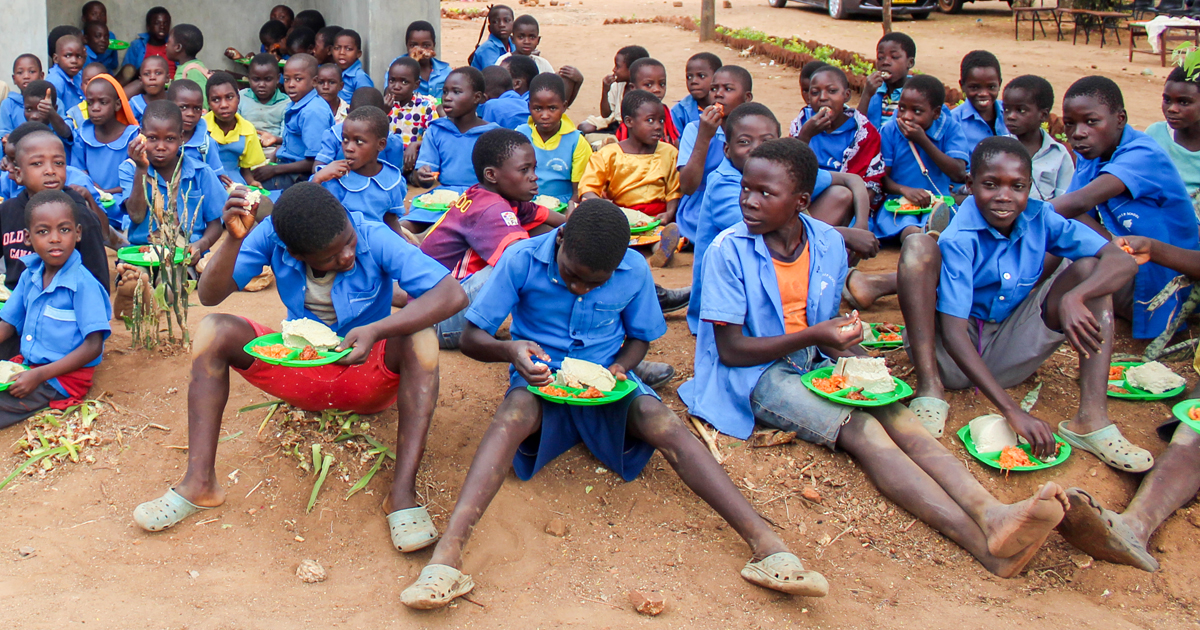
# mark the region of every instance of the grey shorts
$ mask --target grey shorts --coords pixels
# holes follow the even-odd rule
[[[834,449],[840,429],[849,419],[854,408],[837,404],[815,394],[802,383],[801,376],[809,371],[830,365],[830,361],[819,354],[815,348],[810,347],[798,351],[772,364],[761,376],[751,396],[751,405],[756,420],[765,425],[786,431],[794,432],[803,440]]]
[[[16,424],[48,407],[50,402],[67,398],[46,382],[42,382],[26,397],[20,398],[11,395],[6,391],[0,392],[0,429]]]
[[[1064,343],[1065,335],[1047,327],[1043,318],[1043,307],[1053,282],[1068,265],[1062,265],[1054,275],[1037,285],[1024,301],[1004,321],[993,323],[968,319],[968,331],[973,348],[982,348],[981,355],[985,364],[1002,387],[1009,388],[1022,382],[1034,373]],[[939,370],[944,387],[951,390],[966,389],[974,385],[944,348],[940,327],[936,333],[936,354]],[[911,349],[906,335],[905,348],[911,357]]]

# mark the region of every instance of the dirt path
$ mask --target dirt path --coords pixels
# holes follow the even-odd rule
[[[146,535],[131,522],[131,510],[181,478],[185,460],[186,429],[187,357],[126,352],[129,335],[120,329],[111,339],[92,394],[109,393],[125,412],[101,415],[106,431],[123,427],[122,440],[92,450],[98,461],[19,481],[0,494],[0,616],[12,628],[281,628],[347,626],[458,628],[774,628],[795,626],[837,628],[1178,628],[1197,623],[1200,533],[1181,513],[1166,524],[1151,544],[1164,569],[1155,575],[1099,562],[1083,569],[1071,560],[1074,551],[1055,534],[1024,575],[1012,580],[993,579],[960,549],[881,498],[847,456],[802,444],[753,451],[722,437],[728,472],[804,561],[827,576],[833,588],[825,600],[798,600],[752,587],[737,577],[748,551],[734,532],[684,488],[664,460],[656,455],[641,478],[625,485],[580,448],[569,452],[528,483],[509,480],[476,531],[465,562],[479,585],[471,600],[436,613],[413,613],[398,603],[398,592],[414,578],[430,554],[401,555],[390,548],[379,504],[391,471],[386,467],[363,494],[342,500],[361,467],[330,480],[311,515],[303,511],[314,480],[279,450],[276,425],[255,436],[266,410],[237,414],[237,408],[267,399],[235,375],[225,423],[217,470],[229,491],[226,505],[160,535]],[[1011,23],[995,1],[970,6],[964,15],[897,24],[918,38],[920,69],[952,82],[962,53],[986,45],[1017,72],[1040,72],[1061,91],[1090,65],[1122,82],[1135,123],[1157,120],[1159,79],[1137,75],[1146,64],[1126,66],[1121,50],[1048,41],[1013,43]],[[588,79],[574,117],[595,111],[599,78],[609,71],[614,49],[630,43],[646,45],[672,72],[668,100],[683,97],[681,70],[688,55],[708,49],[735,63],[737,52],[697,43],[694,35],[659,25],[600,27],[603,17],[696,12],[697,0],[678,10],[663,2],[572,0],[569,6],[532,9],[543,25],[543,53],[554,63],[575,62]],[[442,355],[442,393],[422,473],[425,497],[442,528],[476,446],[504,388],[504,366],[479,364],[451,351]],[[992,491],[1006,501],[1020,500],[1047,479],[1087,488],[1112,507],[1125,504],[1137,482],[1082,454],[1046,473],[999,475],[968,460],[956,439],[943,440]],[[862,52],[872,51],[879,25],[861,20],[834,22],[816,11],[737,1],[736,9],[718,11],[718,23],[800,35]],[[1074,354],[1063,351],[1013,394],[1022,396],[1038,379],[1047,383],[1035,411],[1053,423],[1071,416],[1077,403]],[[798,109],[796,71],[739,60],[755,73],[755,97],[772,107],[785,125]],[[669,333],[652,347],[653,358],[673,363],[681,374],[663,398],[676,410],[682,407],[672,389],[691,373],[693,343],[681,314],[669,317]],[[1115,402],[1109,408],[1132,441],[1162,452],[1152,427],[1167,415],[1165,404]],[[274,324],[285,313],[273,290],[232,296],[220,309]],[[446,20],[442,57],[461,62],[473,44],[478,24]],[[666,592],[669,611],[654,620],[632,613],[624,593],[639,588]],[[954,394],[948,431],[989,410],[990,404],[968,391]],[[324,584],[301,584],[293,572],[306,557],[320,561],[330,574]],[[686,257],[679,266],[655,273],[666,286],[685,286],[691,278]],[[369,418],[373,434],[393,444],[396,413]],[[892,298],[864,315],[870,321],[901,321]],[[810,505],[794,495],[805,485],[815,485],[824,502]],[[570,533],[562,538],[543,533],[551,519],[562,519]],[[895,268],[895,252],[886,252],[867,269]],[[20,437],[19,428],[0,432],[4,446]],[[902,353],[890,353],[894,371],[908,366]],[[9,471],[19,460],[5,455],[0,470]],[[33,547],[35,556],[18,560],[20,547]],[[212,309],[194,308],[193,323]],[[333,446],[340,463],[350,456]],[[150,421],[171,429],[145,428]]]

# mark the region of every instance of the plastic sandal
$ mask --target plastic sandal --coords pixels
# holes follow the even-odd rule
[[[1118,514],[1104,508],[1084,490],[1070,487],[1067,491],[1070,506],[1058,528],[1060,533],[1069,543],[1097,559],[1132,566],[1148,572],[1159,570],[1159,564],[1124,523]]]
[[[389,526],[392,544],[401,552],[408,553],[422,549],[434,543],[438,539],[439,535],[425,507],[417,507],[400,510],[388,514],[386,518]]]
[[[1111,424],[1099,430],[1085,434],[1077,434],[1066,429],[1067,421],[1058,424],[1059,433],[1064,440],[1073,447],[1092,453],[1109,466],[1127,472],[1144,472],[1154,466],[1154,459],[1150,452],[1131,443],[1123,436],[1115,424]]]
[[[133,516],[136,523],[146,531],[155,532],[164,530],[173,526],[190,516],[198,512],[213,509],[195,505],[170,488],[162,497],[139,505],[134,511]]]
[[[946,229],[958,210],[951,207],[947,204],[943,202],[936,205],[933,211],[930,215],[925,227],[925,233],[936,239]]]
[[[743,578],[750,582],[760,586],[781,592],[809,597],[825,597],[828,593],[828,583],[820,573],[804,569],[802,563],[793,553],[781,552],[769,556],[757,562],[751,561],[747,563],[740,573]]]
[[[444,607],[455,599],[468,593],[475,587],[471,577],[448,565],[430,564],[423,568],[417,580],[401,593],[401,602],[409,608],[425,610]]]
[[[921,423],[924,428],[935,438],[942,438],[949,409],[949,404],[941,399],[930,397],[918,397],[909,402],[909,408]]]
[[[654,246],[652,254],[648,261],[652,267],[666,267],[674,255],[678,251],[680,240],[679,230],[677,223],[670,223],[659,233],[660,239]]]

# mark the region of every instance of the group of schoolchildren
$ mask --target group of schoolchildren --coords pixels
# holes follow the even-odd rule
[[[644,361],[651,343],[666,333],[665,313],[683,310],[696,341],[694,376],[678,388],[690,414],[742,440],[761,424],[852,455],[885,496],[967,550],[990,572],[1006,578],[1022,571],[1054,529],[1093,557],[1156,570],[1146,542],[1160,524],[1200,489],[1200,434],[1174,420],[1158,430],[1171,444],[1158,458],[1126,440],[1107,416],[1106,392],[1116,316],[1130,321],[1137,340],[1162,334],[1184,291],[1148,304],[1178,274],[1199,278],[1200,79],[1177,68],[1163,89],[1164,122],[1142,133],[1128,125],[1120,89],[1106,77],[1083,77],[1069,88],[1060,103],[1068,148],[1045,130],[1056,100],[1048,81],[1028,74],[1003,83],[997,57],[979,50],[963,58],[959,84],[966,99],[951,110],[941,80],[914,72],[917,46],[902,32],[884,36],[857,108],[844,70],[814,61],[799,76],[806,104],[784,137],[778,117],[753,99],[751,74],[706,52],[686,63],[687,97],[666,106],[667,69],[640,46],[621,47],[600,89],[599,114],[576,124],[566,115],[584,80],[579,70],[542,59],[537,21],[500,4],[489,9],[487,38],[457,70],[437,57],[433,25],[412,22],[380,92],[361,67],[362,40],[354,31],[326,25],[319,13],[275,6],[243,75],[208,71],[197,59],[204,35],[156,6],[122,60],[110,49],[105,5],[94,0],[83,7],[84,28],[58,27],[49,37],[50,71],[31,53],[14,63],[14,89],[0,106],[6,177],[0,183],[0,227],[9,299],[0,313],[3,354],[29,366],[0,397],[0,428],[86,396],[115,312],[142,271],[118,264],[114,290],[105,248],[155,242],[155,199],[176,194],[189,228],[199,302],[214,306],[270,270],[290,319],[311,318],[333,328],[350,354],[336,364],[300,369],[268,364],[246,354],[247,343],[273,329],[239,315],[209,314],[194,334],[187,473],[177,485],[133,512],[138,526],[157,532],[226,501],[214,466],[231,371],[297,409],[377,413],[395,405],[399,414],[394,477],[384,505],[393,546],[406,554],[436,544],[431,559],[400,599],[414,609],[443,607],[475,586],[463,569],[462,549],[510,470],[524,480],[579,442],[625,481],[635,479],[657,449],[685,482],[745,539],[753,553],[740,575],[754,584],[795,595],[825,596],[826,579],[804,567],[654,389],[672,378],[672,366]],[[1040,457],[1054,453],[1054,435],[1121,471],[1147,474],[1125,513],[1108,511],[1084,490],[1047,482],[1024,502],[1001,504],[940,441],[949,410],[944,390],[978,387]],[[440,535],[414,486],[438,396],[438,353],[455,347],[475,360],[510,364],[508,389],[478,447],[446,529]],[[913,401],[872,408],[848,408],[812,394],[800,377],[841,357],[863,356],[860,311],[897,293],[918,386]],[[1076,414],[1055,428],[1023,409],[1005,390],[1030,377],[1066,340],[1080,355],[1080,405]],[[550,384],[566,357],[599,363],[637,391],[608,405],[576,406],[548,402],[527,389]],[[695,252],[691,289],[657,287],[650,270],[686,247]],[[625,208],[645,213],[662,223],[650,250],[634,248]],[[853,269],[884,243],[901,247],[896,273],[868,274]],[[445,210],[407,204],[408,185],[458,194]],[[539,193],[556,199],[556,209],[533,203]],[[839,316],[843,298],[856,312]]]

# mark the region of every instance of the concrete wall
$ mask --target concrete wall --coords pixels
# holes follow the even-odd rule
[[[188,2],[164,2],[160,0],[105,0],[111,30],[121,39],[129,40],[145,30],[145,13],[149,8],[161,4],[171,12],[173,23],[193,23],[205,34],[205,47],[199,57],[212,69],[234,68],[233,64],[223,57],[224,48],[232,46],[247,54],[259,49],[258,30],[268,18],[271,9],[280,0],[192,0]],[[440,8],[438,0],[285,0],[286,4],[298,12],[305,9],[317,9],[325,16],[327,23],[355,29],[364,37],[364,63],[372,78],[378,82],[385,77],[388,62],[404,52],[403,34],[411,21],[421,19],[429,21],[440,31]],[[0,26],[0,76],[7,78],[13,59],[23,52],[32,51],[44,56],[48,29],[61,24],[80,24],[82,6],[87,0],[3,0],[6,10],[4,22]]]

